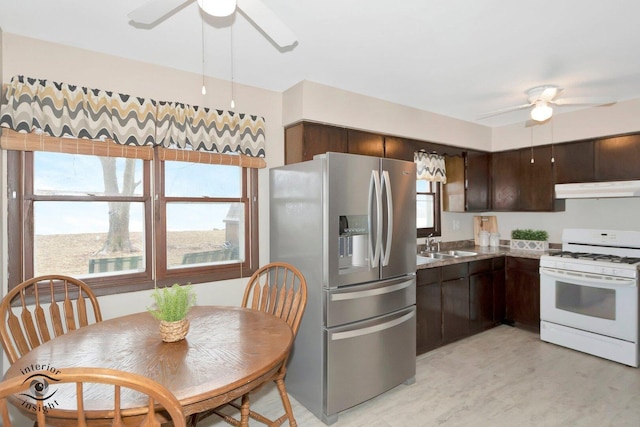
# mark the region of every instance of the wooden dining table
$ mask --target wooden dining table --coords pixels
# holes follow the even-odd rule
[[[99,367],[116,369],[142,375],[162,384],[172,392],[182,405],[185,416],[202,413],[234,400],[261,385],[277,371],[286,358],[293,341],[293,333],[288,324],[276,316],[248,308],[212,306],[195,306],[189,312],[190,329],[185,339],[174,343],[163,342],[159,334],[159,322],[146,312],[110,319],[84,327],[53,339],[35,348],[15,362],[6,372],[5,379],[30,375],[38,366],[53,372],[73,367]],[[60,384],[47,415],[47,422],[53,425],[76,425],[75,412],[76,407],[75,388]],[[97,387],[85,390],[86,410],[98,410],[113,407],[112,397]],[[122,408],[145,408],[147,403],[141,395],[125,394],[122,399]],[[20,405],[20,400],[10,401],[28,416],[36,416]],[[96,419],[93,425],[101,425]]]

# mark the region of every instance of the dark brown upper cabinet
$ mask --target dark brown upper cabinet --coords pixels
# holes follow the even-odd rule
[[[348,130],[348,153],[365,155],[379,157],[384,157],[384,136],[379,134],[355,130]]]
[[[520,152],[516,150],[492,153],[491,158],[491,190],[492,210],[499,211],[515,211],[519,210],[520,179]]]
[[[466,177],[465,181],[466,193],[466,211],[473,212],[480,212],[490,210],[490,154],[483,152],[474,152],[470,151],[465,154],[465,165]]]
[[[285,129],[285,164],[295,163],[310,160],[316,155],[328,152],[348,152],[348,134],[345,128],[307,122],[302,122]]]
[[[385,157],[395,159],[409,161],[414,161],[414,154],[416,150],[416,146],[413,140],[397,137],[389,136],[385,136],[384,146],[385,152]]]
[[[565,201],[554,199],[554,164],[551,160],[551,146],[540,146],[531,148],[492,153],[491,171],[492,185],[492,204],[493,210],[500,211],[561,211],[565,209]]]
[[[593,140],[587,140],[558,144],[552,146],[552,152],[555,163],[555,174],[556,178],[555,182],[560,184],[569,183],[591,182],[595,180],[595,161],[594,146],[595,144]]]
[[[640,135],[628,135],[616,137],[600,139],[595,142],[595,179],[598,181],[640,179]]]
[[[443,187],[443,210],[453,212],[481,212],[490,210],[489,199],[490,153],[474,152],[466,152],[461,156],[445,156],[447,182]]]
[[[565,208],[565,200],[555,200],[554,187],[554,162],[552,162],[552,150],[551,146],[540,146],[532,148],[520,150],[520,178],[519,211],[563,211]]]

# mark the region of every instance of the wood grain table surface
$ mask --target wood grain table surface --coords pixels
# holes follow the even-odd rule
[[[40,367],[49,370],[55,377],[55,371],[71,367],[100,367],[116,369],[143,375],[156,381],[168,388],[181,403],[186,416],[214,408],[237,398],[260,385],[279,368],[288,353],[293,341],[292,329],[280,318],[255,310],[236,307],[196,306],[189,311],[190,328],[186,339],[175,343],[162,343],[158,330],[159,322],[146,312],[116,318],[90,325],[56,338],[35,348],[13,364],[5,374],[5,379],[21,375],[27,377]],[[75,390],[72,385],[56,385],[55,403],[51,401],[48,419],[56,419],[55,425],[73,425],[75,406]],[[96,385],[85,390],[85,399],[92,401],[85,409],[100,411],[112,405],[112,390],[103,390],[104,386]],[[144,408],[146,404],[144,397],[130,393],[123,395],[123,408]],[[28,415],[28,409],[19,408]]]

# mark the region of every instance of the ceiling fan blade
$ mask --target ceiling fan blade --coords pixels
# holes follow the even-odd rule
[[[585,98],[562,98],[552,101],[553,104],[561,106],[566,105],[606,105],[613,104],[617,101],[606,98],[590,97]]]
[[[237,0],[237,6],[245,16],[251,21],[275,43],[282,48],[288,47],[296,43],[297,39],[292,30],[260,0]]]
[[[496,110],[486,113],[482,114],[477,118],[481,119],[505,113],[522,109],[530,107],[534,104],[530,103],[527,103],[529,104],[523,104],[518,106],[510,107],[498,110]]]
[[[145,25],[150,25],[154,23],[170,13],[185,4],[194,0],[152,0],[131,12],[127,15],[133,22]]]

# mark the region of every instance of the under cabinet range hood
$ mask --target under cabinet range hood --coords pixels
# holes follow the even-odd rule
[[[560,199],[585,198],[609,198],[632,197],[640,197],[640,180],[633,180],[629,181],[615,181],[599,182],[579,183],[555,184],[555,198]]]

